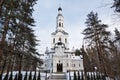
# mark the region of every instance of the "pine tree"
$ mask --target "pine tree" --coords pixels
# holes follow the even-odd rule
[[[102,25],[101,20],[98,19],[98,14],[93,12],[89,12],[91,13],[87,15],[88,19],[87,17],[85,24],[86,23],[87,28],[85,30],[84,28],[83,34],[85,35],[84,39],[88,42],[88,46],[90,47],[94,47],[96,49],[97,53],[94,53],[98,55],[98,58],[96,55],[97,58],[95,59],[99,59],[99,65],[98,63],[99,67],[98,65],[100,71],[105,71],[105,63],[103,57],[104,59],[104,53],[105,55],[104,51],[107,43],[108,43],[110,32],[105,30],[107,29],[105,28],[109,27],[105,24],[103,24]]]
[[[3,51],[4,53],[1,54],[4,54],[5,59],[5,60],[2,61],[4,61],[1,73],[2,74],[5,68],[7,63],[6,63],[6,59],[9,55],[9,57],[11,57],[12,54],[13,56],[13,52],[17,54],[30,53],[35,54],[36,49],[35,48],[36,44],[36,40],[33,29],[30,27],[34,26],[35,21],[34,20],[32,15],[33,9],[34,11],[33,7],[36,3],[37,0],[29,0],[31,1],[23,0],[1,0],[0,3],[0,22],[2,33],[0,33],[1,38],[0,41],[0,52]],[[10,32],[13,36],[13,40],[10,42],[14,42],[13,43],[11,48],[13,49],[10,49],[6,47],[5,44],[9,44],[9,41],[5,41],[8,40],[9,36],[7,37],[6,37]],[[6,56],[5,57],[5,52],[9,51],[9,50],[12,52],[10,53]],[[9,61],[13,58],[10,58],[11,59],[7,61]],[[25,50],[26,48],[26,52]],[[21,65],[20,66],[21,68]]]
[[[118,42],[120,45],[120,32],[116,27],[115,32],[115,38],[114,42]]]
[[[119,13],[120,13],[120,0],[114,0],[114,2],[112,8],[115,8],[115,11]]]

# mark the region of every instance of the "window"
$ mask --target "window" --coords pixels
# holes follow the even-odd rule
[[[59,23],[59,27],[61,27],[61,23]]]
[[[45,66],[46,68],[46,63]]]
[[[80,63],[79,66],[80,68]]]
[[[68,58],[68,55],[67,56]]]
[[[67,62],[67,68],[69,66]]]
[[[51,63],[51,66],[53,66],[53,63]]]
[[[63,28],[63,24],[62,22],[62,26]]]
[[[60,64],[60,59],[59,62]]]
[[[75,63],[73,66],[75,67]]]
[[[55,43],[55,38],[53,38],[53,43]]]
[[[65,39],[65,43],[67,43],[67,39]]]
[[[60,43],[61,42],[61,38],[59,38]]]

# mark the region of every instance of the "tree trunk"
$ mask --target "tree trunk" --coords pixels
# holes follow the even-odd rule
[[[2,10],[3,0],[0,0],[0,16],[1,18]]]
[[[1,76],[3,74],[6,64],[7,60],[5,56],[5,61],[4,59],[2,69],[1,72]]]

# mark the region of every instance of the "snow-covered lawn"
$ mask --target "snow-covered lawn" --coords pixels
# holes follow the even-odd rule
[[[45,80],[46,76],[48,77],[46,78],[49,78],[51,74],[49,73],[46,74],[45,72],[40,72],[41,80]],[[67,79],[65,80],[70,80],[69,77],[70,79],[69,75],[70,77],[71,75],[71,79],[72,80],[73,80],[74,74],[74,72],[68,72],[66,73],[65,74]],[[20,72],[17,71],[13,71],[13,79],[16,77],[14,76]],[[26,73],[26,71],[21,71],[23,78],[23,80]],[[80,73],[79,71],[80,77],[81,78],[83,77],[81,76],[85,74],[81,72]],[[96,73],[90,72],[88,72],[90,76],[92,74],[96,75]],[[32,79],[35,73],[33,70],[31,73],[32,75]],[[36,79],[38,76],[39,72],[37,70],[36,75]],[[113,80],[108,77],[106,77],[106,80]],[[4,73],[2,78],[4,78],[6,74],[7,73]],[[29,77],[30,71],[27,72],[28,77]],[[60,74],[56,74],[52,73],[52,75],[62,75]],[[78,76],[78,72],[76,72],[76,76]],[[11,73],[12,72],[9,72],[9,77]]]
[[[45,80],[46,75],[48,79],[49,75],[50,76],[49,72],[48,74],[47,72],[47,76],[45,72],[40,72],[41,80]],[[16,77],[14,76],[20,72],[17,71],[13,71],[13,79]],[[26,73],[26,71],[21,71],[23,77],[23,79]],[[35,73],[33,70],[31,73],[32,75],[32,79]],[[39,72],[37,70],[36,75],[36,79],[38,76]],[[6,73],[4,73],[2,77],[2,79],[5,77]],[[27,72],[28,77],[29,77],[30,71]],[[12,72],[9,72],[9,77],[11,73]]]

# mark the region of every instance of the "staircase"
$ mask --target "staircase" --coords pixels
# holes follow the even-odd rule
[[[66,77],[65,73],[52,73],[48,80],[66,80]]]

